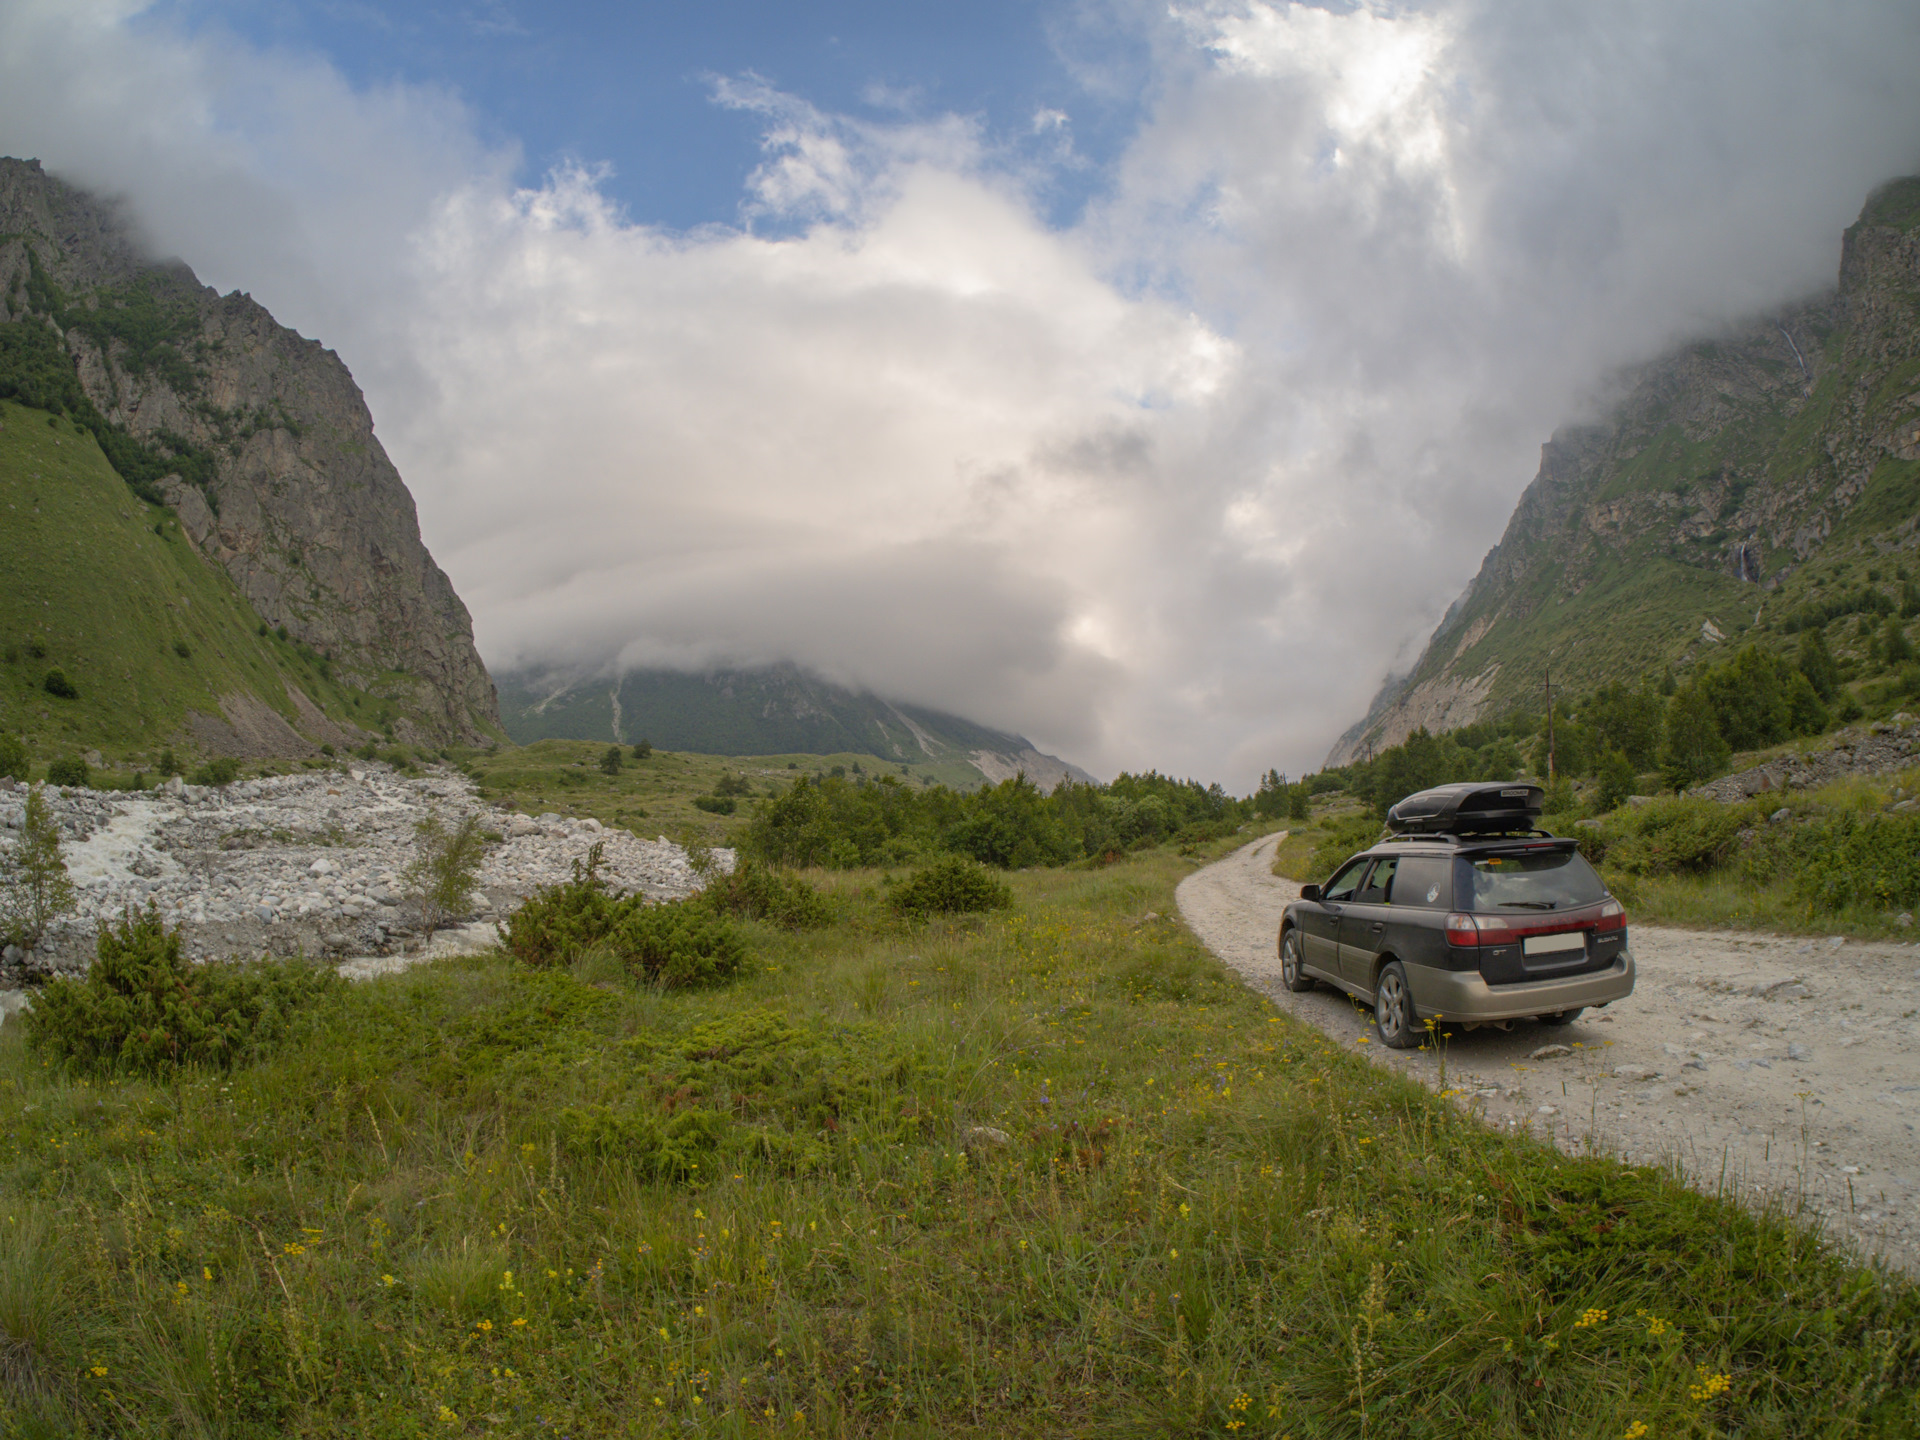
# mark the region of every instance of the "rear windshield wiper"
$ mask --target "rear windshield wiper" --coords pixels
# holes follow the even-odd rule
[[[1557,903],[1549,901],[1505,901],[1497,903],[1503,907],[1527,908],[1534,909],[1552,910],[1557,908]]]

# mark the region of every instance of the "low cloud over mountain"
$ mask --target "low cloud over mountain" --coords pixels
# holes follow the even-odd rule
[[[1095,201],[1066,229],[1045,219],[1046,166],[1078,164],[1069,143],[1041,152],[963,116],[905,110],[884,125],[821,112],[748,76],[716,85],[714,102],[759,118],[766,147],[732,224],[688,232],[659,229],[613,205],[592,157],[526,184],[517,155],[455,97],[425,88],[355,89],[321,61],[175,25],[168,12],[23,0],[0,14],[0,148],[126,198],[156,245],[337,348],[354,368],[489,661],[699,666],[791,660],[856,686],[1017,731],[1098,771],[1150,764],[1248,783],[1259,769],[1310,765],[1393,665],[1403,666],[1493,541],[1551,429],[1596,403],[1612,370],[1691,334],[1830,283],[1834,239],[1875,181],[1920,165],[1920,13],[1887,4],[1369,5],[1110,6],[1100,24],[1133,37],[1148,71],[1086,79],[1140,88],[1137,130]]]

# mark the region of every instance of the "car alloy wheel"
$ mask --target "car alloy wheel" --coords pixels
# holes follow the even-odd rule
[[[1286,989],[1295,993],[1304,993],[1314,988],[1315,981],[1303,972],[1301,960],[1298,929],[1291,929],[1286,932],[1281,945],[1281,966],[1283,983]]]
[[[1383,1042],[1394,1049],[1414,1049],[1420,1042],[1420,1034],[1404,968],[1396,960],[1384,967],[1377,981],[1374,1010],[1376,1027]]]

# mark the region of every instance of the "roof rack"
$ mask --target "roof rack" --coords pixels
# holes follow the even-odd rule
[[[1535,828],[1524,831],[1500,832],[1472,832],[1464,834],[1451,832],[1391,833],[1378,843],[1419,842],[1437,841],[1463,845],[1527,839],[1561,839],[1550,832]]]

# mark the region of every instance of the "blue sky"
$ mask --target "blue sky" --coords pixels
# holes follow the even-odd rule
[[[369,88],[394,82],[445,87],[473,107],[482,137],[521,148],[525,183],[566,160],[612,165],[604,190],[639,221],[678,228],[739,222],[743,183],[760,160],[761,118],[714,102],[714,79],[750,74],[825,111],[882,123],[948,113],[978,118],[994,142],[1017,151],[1032,144],[1035,115],[1052,111],[1067,116],[1078,163],[1051,166],[1041,199],[1055,223],[1071,223],[1133,130],[1149,69],[1144,36],[1073,6],[1006,0],[937,5],[855,0],[802,4],[745,0],[628,4],[582,3],[578,0],[448,0],[444,3],[367,3],[363,0],[182,0],[149,11],[145,24],[190,32],[219,26],[258,46],[327,57],[352,83]]]

